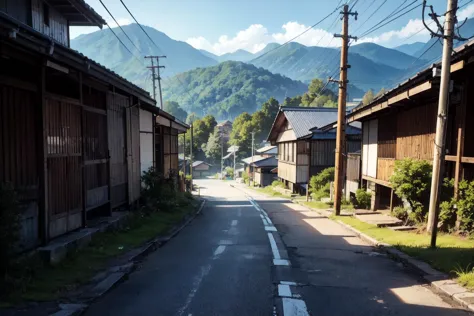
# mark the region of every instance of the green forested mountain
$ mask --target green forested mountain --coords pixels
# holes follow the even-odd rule
[[[241,49],[239,49],[231,53],[227,53],[219,56],[205,50],[200,49],[202,50],[199,51],[204,54],[206,56],[210,57],[219,62],[230,61],[240,61],[245,62],[255,58],[255,55],[245,50]]]
[[[153,44],[137,24],[130,24],[123,27],[128,36],[132,39],[133,43],[140,49],[141,55],[137,50],[130,42],[119,28],[113,28],[114,31],[122,41],[134,54],[138,58],[133,58],[130,54],[120,43],[114,35],[109,29],[100,30],[93,33],[83,35],[71,40],[71,47],[77,50],[92,59],[116,72],[122,76],[138,85],[149,88],[151,83],[148,79],[150,72],[145,66],[150,62],[142,57],[146,55],[162,55],[166,54],[167,58],[162,60],[162,64],[166,66],[162,76],[166,77],[198,67],[204,67],[217,64],[216,60],[204,55],[198,50],[184,42],[173,40],[165,34],[151,27],[143,26],[147,33],[151,37],[158,47]]]
[[[251,65],[240,62],[229,61],[210,67],[200,68],[180,74],[163,82],[163,99],[178,102],[183,109],[189,113],[195,112],[199,115],[212,114],[218,119],[232,119],[244,111],[252,113],[259,109],[261,105],[272,96],[282,102],[284,98],[303,94],[307,89],[307,85],[302,83]]]

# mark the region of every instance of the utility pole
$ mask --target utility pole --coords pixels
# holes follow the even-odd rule
[[[221,139],[221,166],[220,170],[221,168],[220,177],[222,181],[223,178],[223,156],[224,158],[223,152],[224,154],[223,147],[223,138],[221,133],[220,137],[221,137],[220,141]]]
[[[434,147],[434,151],[432,175],[431,189],[429,207],[429,212],[427,229],[431,234],[431,247],[436,248],[437,229],[439,212],[439,192],[442,181],[442,171],[445,161],[445,148],[446,130],[448,110],[448,98],[450,82],[451,55],[452,51],[454,34],[454,26],[456,22],[456,18],[457,0],[447,0],[447,8],[443,36],[443,50],[441,70],[441,80],[440,84],[438,108],[436,131]],[[437,18],[434,15],[432,17]]]
[[[252,181],[254,184],[254,165],[253,167],[254,159],[254,138],[255,132],[251,132],[252,136],[252,147],[251,151],[252,157],[252,165],[251,163],[252,171]],[[250,177],[249,179],[249,187],[250,185]]]
[[[357,12],[349,12],[349,6],[345,4],[341,13],[343,16],[342,34],[336,34],[333,36],[342,38],[340,69],[340,80],[335,82],[339,84],[338,107],[337,132],[336,137],[335,164],[335,183],[334,208],[336,216],[340,214],[341,206],[342,189],[344,178],[344,154],[346,114],[347,81],[347,70],[350,66],[347,64],[349,39],[358,39],[355,37],[349,36],[348,31],[349,27],[348,23],[349,15],[354,15],[357,21]]]
[[[147,67],[147,68],[151,69],[152,72],[153,90],[154,99],[156,100],[156,79],[158,82],[160,97],[160,108],[163,109],[163,101],[162,97],[161,80],[160,69],[165,68],[165,66],[160,65],[160,61],[159,63],[160,58],[166,58],[166,56],[151,56],[149,55],[144,57],[147,59],[151,59],[151,66]],[[154,63],[155,58],[156,60],[156,66]]]
[[[190,137],[191,135],[190,142],[190,166],[191,184],[191,192],[193,189],[193,123],[191,123],[191,132]]]

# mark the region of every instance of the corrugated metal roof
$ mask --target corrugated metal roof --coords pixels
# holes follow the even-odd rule
[[[257,155],[252,156],[254,157],[251,156],[241,160],[247,164],[249,164],[253,162],[255,163],[256,162],[270,157],[267,156]]]
[[[277,146],[273,146],[269,145],[270,146],[265,146],[260,148],[256,150],[256,152],[261,153],[265,153],[270,154],[275,153],[276,155],[277,151]]]
[[[258,168],[267,167],[274,167],[278,166],[278,162],[276,158],[273,156],[272,156],[254,163],[253,164],[254,166]]]
[[[337,120],[337,108],[309,107],[282,107],[281,110],[285,115],[295,134],[296,138],[299,138],[310,135],[311,133],[310,129],[317,127],[319,128]]]

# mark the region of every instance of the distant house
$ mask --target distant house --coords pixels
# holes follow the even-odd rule
[[[278,147],[273,145],[267,145],[269,146],[265,146],[256,150],[256,153],[263,156],[276,156],[278,153]]]
[[[254,184],[261,187],[264,187],[269,185],[277,178],[275,173],[270,172],[279,165],[275,155],[261,156],[263,155],[256,155],[258,156],[248,157],[242,161],[249,166],[249,174],[254,177]]]
[[[210,175],[210,169],[211,165],[203,161],[196,161],[192,163],[193,173],[193,178],[202,178]]]
[[[437,63],[421,71],[396,87],[379,97],[369,104],[355,108],[348,116],[348,122],[361,121],[363,134],[361,157],[362,162],[361,177],[368,190],[373,192],[372,210],[393,206],[393,191],[389,181],[394,169],[395,161],[408,158],[432,161],[435,148],[435,138],[440,79],[438,75],[441,64]],[[444,173],[445,177],[454,178],[455,188],[461,179],[474,179],[474,144],[471,140],[474,136],[474,127],[469,124],[469,118],[474,117],[474,82],[472,75],[474,71],[474,40],[456,49],[452,57],[451,72],[452,89],[449,94],[449,100]]]
[[[332,125],[337,119],[337,108],[281,107],[272,127],[268,139],[272,145],[278,145],[278,176],[285,184],[290,189],[295,192],[299,192],[304,191],[310,177],[318,173],[323,169],[334,166],[335,160],[335,149],[336,145],[335,138],[336,134],[335,129]],[[360,129],[358,132],[357,127],[351,127],[346,130],[354,132],[348,134],[346,141],[346,152],[357,151],[360,147]]]

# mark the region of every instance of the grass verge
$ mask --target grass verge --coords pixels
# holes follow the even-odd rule
[[[424,232],[408,232],[394,231],[387,228],[380,228],[374,225],[368,224],[352,217],[334,216],[333,219],[337,219],[378,240],[392,245],[412,257],[419,259],[428,263],[435,268],[456,277],[461,284],[471,289],[474,289],[474,271],[470,270],[474,261],[474,240],[467,238],[445,234],[439,234],[437,241],[438,248],[434,249],[429,248],[430,242],[430,235]]]
[[[122,230],[100,233],[96,234],[89,245],[73,254],[56,266],[45,265],[39,257],[32,257],[17,264],[9,273],[9,281],[13,284],[13,288],[4,299],[4,303],[13,304],[23,301],[48,301],[60,298],[66,293],[86,283],[97,273],[108,265],[112,259],[129,251],[160,235],[166,234],[170,229],[181,221],[199,205],[199,201],[193,200],[188,204],[177,208],[169,212],[156,212],[146,215],[139,212],[131,216],[127,226]]]

